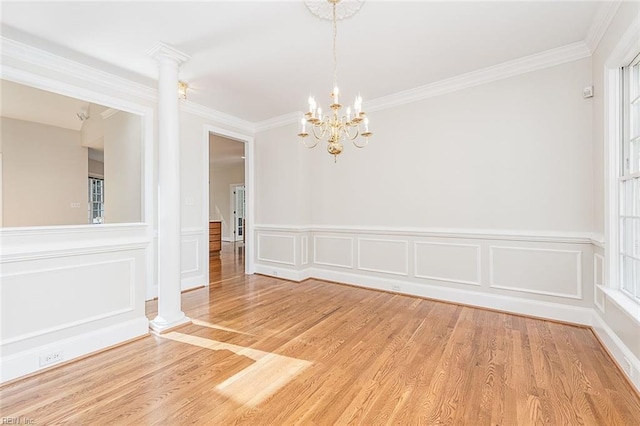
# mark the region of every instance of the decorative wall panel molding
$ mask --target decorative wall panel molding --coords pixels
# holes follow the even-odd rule
[[[309,263],[308,254],[308,238],[306,235],[301,237],[300,241],[301,253],[301,265],[306,265]]]
[[[314,257],[313,264],[320,265],[353,269],[353,245],[354,239],[351,237],[316,235],[314,237]]]
[[[481,245],[432,242],[424,242],[420,241],[414,243],[414,253],[415,259],[414,266],[414,276],[418,278],[481,286]]]
[[[575,299],[582,299],[582,251],[537,248],[492,246],[489,249],[490,287],[500,289]]]
[[[597,308],[603,313],[605,312],[605,295],[601,288],[604,284],[604,258],[601,254],[594,253],[593,262],[594,295],[594,303]]]
[[[258,234],[257,260],[259,261],[289,265],[294,266],[296,265],[296,248],[295,250],[296,237],[289,235],[265,234]]]
[[[409,276],[409,245],[408,241],[402,240],[380,239],[370,238],[358,238],[357,249],[357,261],[359,270],[406,276]]]
[[[200,250],[199,238],[188,237],[186,238],[183,236],[181,240],[181,274],[188,274],[200,271],[199,258],[199,248]]]
[[[105,318],[119,315],[134,310],[136,282],[135,277],[135,259],[128,258],[110,261],[90,262],[61,267],[37,269],[2,275],[2,345],[8,344],[84,324]],[[42,321],[46,317],[46,327],[42,327]],[[64,299],[64,305],[56,301]]]

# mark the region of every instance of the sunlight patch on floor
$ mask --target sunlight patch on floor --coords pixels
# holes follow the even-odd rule
[[[256,362],[215,386],[216,390],[239,404],[252,407],[256,406],[310,366],[312,362],[250,348],[177,332],[169,332],[160,337],[213,350],[229,350],[237,355],[248,357]]]
[[[256,336],[253,334],[239,331],[234,329],[219,325],[210,323],[208,322],[197,319],[192,319],[192,323],[195,325],[206,327],[219,330],[232,332],[234,333],[251,336]]]

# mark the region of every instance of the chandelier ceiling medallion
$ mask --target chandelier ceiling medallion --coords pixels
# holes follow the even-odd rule
[[[327,151],[334,156],[334,161],[337,161],[337,157],[343,150],[343,141],[350,139],[357,148],[362,148],[368,144],[368,139],[373,133],[369,131],[368,119],[362,108],[362,99],[358,94],[353,105],[353,111],[349,105],[344,115],[341,111],[343,106],[340,102],[339,91],[337,83],[337,55],[336,50],[337,28],[337,20],[349,17],[356,13],[362,4],[360,0],[326,0],[327,2],[309,1],[304,2],[311,12],[322,19],[331,20],[333,24],[333,90],[330,95],[332,99],[329,112],[323,115],[321,107],[317,105],[314,97],[310,96],[308,100],[309,108],[301,120],[301,128],[298,134],[305,146],[313,149],[319,141],[326,140],[327,144]],[[365,141],[357,139],[361,136]],[[311,134],[312,138],[306,139]]]

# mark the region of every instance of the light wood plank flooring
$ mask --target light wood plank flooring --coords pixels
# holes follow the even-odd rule
[[[311,280],[299,284],[261,276],[245,276],[239,251],[226,244],[221,259],[211,263],[211,287],[183,293],[183,309],[195,322],[160,337],[153,335],[0,388],[0,416],[30,418],[38,424],[113,425],[142,424],[175,425],[188,424],[306,425],[387,424],[410,425],[640,425],[640,401],[589,329],[467,307]],[[155,302],[147,305],[149,318],[155,316]]]

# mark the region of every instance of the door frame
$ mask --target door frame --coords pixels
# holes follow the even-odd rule
[[[203,127],[203,137],[204,147],[203,164],[204,176],[206,184],[203,185],[203,204],[202,208],[203,226],[203,241],[205,242],[200,249],[200,254],[203,265],[208,265],[209,261],[209,178],[210,171],[209,162],[209,134],[213,134],[244,143],[245,167],[245,232],[246,236],[245,261],[245,274],[252,274],[255,272],[254,247],[254,233],[251,231],[254,225],[255,209],[255,186],[254,137],[214,126],[205,124]],[[209,269],[207,266],[206,271],[206,285],[209,285]]]

